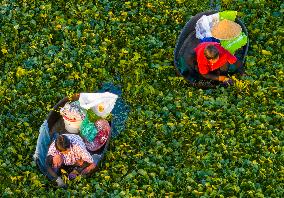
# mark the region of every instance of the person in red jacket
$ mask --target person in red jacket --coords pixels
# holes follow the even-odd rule
[[[222,82],[226,82],[230,80],[230,78],[226,75],[228,75],[228,71],[230,64],[234,64],[236,66],[240,73],[242,73],[242,63],[233,55],[228,51],[222,47],[219,43],[215,42],[203,42],[198,45],[195,49],[198,68],[200,74],[206,79],[214,80]]]

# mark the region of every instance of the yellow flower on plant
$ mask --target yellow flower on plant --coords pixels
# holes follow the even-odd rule
[[[153,5],[151,3],[147,3],[146,7],[151,8],[153,8]]]
[[[61,29],[62,26],[59,24],[57,25],[56,26],[57,31],[58,30]]]
[[[1,50],[3,54],[4,54],[8,53],[7,49],[3,48]]]

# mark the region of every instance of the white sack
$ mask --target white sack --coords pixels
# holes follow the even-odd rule
[[[79,102],[80,102],[80,106],[84,108],[85,109],[92,109],[96,115],[97,115],[101,117],[105,117],[111,112],[114,107],[116,101],[118,97],[117,95],[109,92],[106,92],[102,93],[80,93]]]
[[[196,32],[196,38],[201,39],[205,38],[206,37],[212,37],[211,28],[219,22],[219,13],[215,13],[217,14],[209,15],[210,16],[203,15],[196,23],[196,28],[195,26]]]

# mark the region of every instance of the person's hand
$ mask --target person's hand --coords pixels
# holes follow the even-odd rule
[[[56,180],[56,182],[58,186],[59,187],[63,188],[67,188],[67,186],[64,182],[61,177],[58,177]]]
[[[91,164],[83,170],[82,170],[81,174],[83,175],[87,174],[97,166],[95,165],[97,164],[93,163]]]
[[[230,78],[226,79],[228,80],[223,81],[221,85],[226,87],[234,84],[234,81]]]
[[[78,175],[75,173],[71,172],[68,176],[68,179],[71,180],[75,179]]]
[[[222,82],[226,82],[227,81],[231,79],[226,76],[220,76],[219,75],[218,80]]]
[[[223,82],[227,82],[231,80],[230,78],[226,77]]]

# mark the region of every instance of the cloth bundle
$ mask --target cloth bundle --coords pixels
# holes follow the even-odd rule
[[[90,142],[93,141],[96,136],[98,132],[97,128],[95,127],[94,123],[89,120],[88,116],[86,116],[86,117],[82,123],[80,127],[80,134],[86,139]]]
[[[95,127],[97,130],[97,134],[93,140],[89,141],[88,140],[86,141],[85,142],[87,149],[91,151],[95,151],[101,148],[106,142],[109,136],[111,129],[109,124],[107,120],[102,119],[95,121]]]
[[[79,102],[77,101],[75,101],[70,103],[68,102],[60,109],[60,113],[62,116],[64,121],[65,127],[66,130],[71,133],[78,133],[79,131],[80,126],[86,115],[86,111],[82,108],[81,109]]]
[[[77,101],[73,101],[75,102],[67,102],[60,110],[60,114],[62,115],[64,119],[72,122],[79,121],[84,119],[86,114],[85,110],[80,107],[80,103]]]

